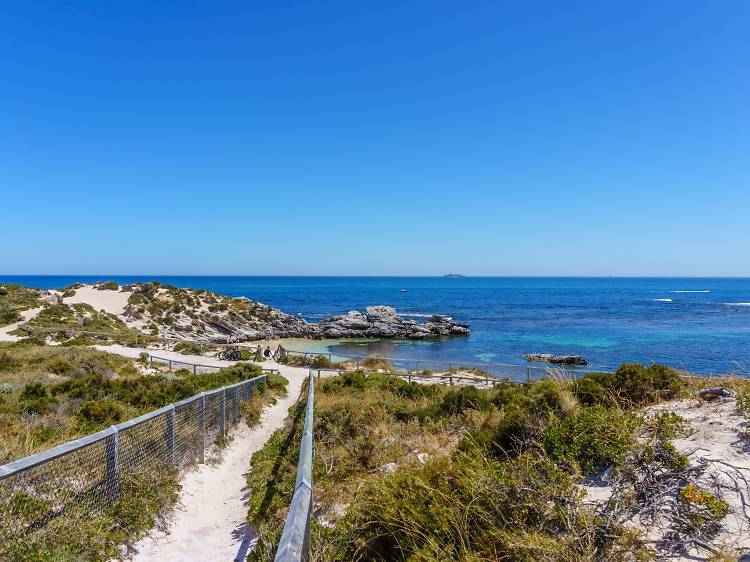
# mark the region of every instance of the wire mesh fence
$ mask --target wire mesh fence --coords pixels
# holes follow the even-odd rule
[[[36,534],[44,531],[59,519],[65,519],[68,525],[73,521],[86,521],[111,508],[121,495],[123,488],[138,482],[153,480],[168,470],[181,470],[205,461],[205,452],[238,423],[240,405],[251,398],[255,386],[268,379],[266,374],[194,396],[90,435],[4,465],[0,467],[0,559],[5,559],[3,552],[23,544]]]

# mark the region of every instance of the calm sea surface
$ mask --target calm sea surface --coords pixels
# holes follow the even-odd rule
[[[381,303],[395,307],[399,313],[419,319],[438,312],[471,325],[472,335],[427,342],[392,342],[336,345],[330,350],[344,354],[360,354],[374,350],[384,355],[406,358],[484,363],[522,363],[525,352],[581,354],[596,368],[612,368],[625,361],[661,362],[703,373],[741,372],[750,370],[750,279],[670,278],[518,278],[266,277],[70,276],[0,276],[0,283],[15,283],[42,288],[56,288],[79,282],[113,279],[121,283],[155,280],[181,287],[201,288],[232,296],[245,296],[316,322],[322,317]]]

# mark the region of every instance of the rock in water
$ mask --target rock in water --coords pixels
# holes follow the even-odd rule
[[[581,366],[587,365],[587,360],[580,356],[576,355],[560,355],[546,354],[530,353],[525,356],[527,361],[546,362],[557,364]]]
[[[459,324],[444,316],[434,315],[424,324],[420,324],[415,321],[398,316],[394,308],[386,306],[369,306],[364,314],[358,311],[351,311],[344,315],[333,316],[322,320],[317,324],[310,325],[310,337],[329,338],[369,337],[388,338],[423,339],[435,337],[455,335],[465,335],[469,333],[469,327],[464,324]]]

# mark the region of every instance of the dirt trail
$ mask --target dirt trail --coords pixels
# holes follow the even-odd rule
[[[247,509],[245,503],[246,478],[252,453],[262,448],[275,430],[282,427],[290,407],[298,400],[303,383],[307,375],[307,370],[266,362],[268,367],[278,368],[289,381],[287,397],[266,408],[262,415],[260,424],[252,429],[243,424],[232,433],[233,440],[223,452],[221,462],[213,465],[201,465],[184,475],[181,482],[182,488],[178,507],[169,519],[167,532],[153,531],[135,544],[132,560],[139,562],[153,561],[162,562],[190,561],[197,562],[243,560],[255,537],[246,523]]]
[[[12,342],[22,339],[9,333],[17,329],[22,324],[30,320],[38,314],[42,310],[42,306],[38,308],[30,309],[21,312],[22,319],[20,321],[6,326],[0,327],[0,341],[10,341]]]

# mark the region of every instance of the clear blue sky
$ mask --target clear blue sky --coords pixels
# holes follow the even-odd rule
[[[0,273],[223,274],[441,274],[449,271],[487,275],[750,275],[750,1],[444,2],[440,1],[340,2],[32,1],[0,2]]]

